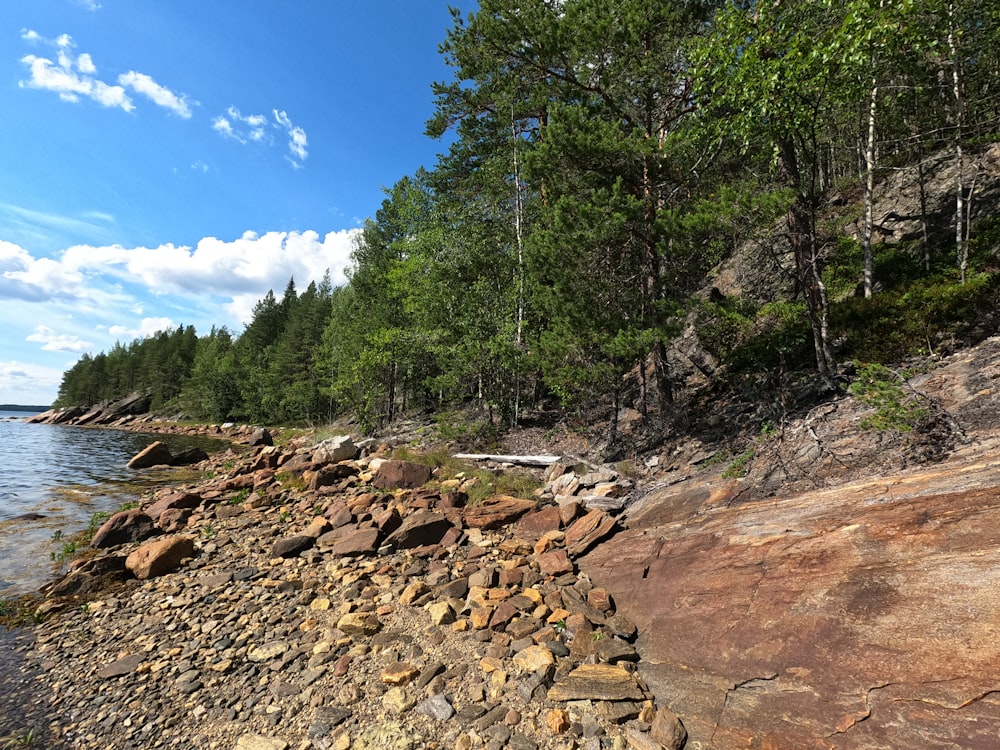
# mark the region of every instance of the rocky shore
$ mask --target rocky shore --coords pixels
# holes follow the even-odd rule
[[[207,462],[204,482],[158,491],[140,507],[114,515],[94,536],[95,554],[77,562],[48,591],[40,609],[48,619],[12,645],[21,658],[18,675],[6,677],[3,736],[26,737],[45,748],[214,748],[260,750],[324,748],[589,748],[678,748],[687,736],[680,719],[657,702],[639,674],[635,624],[617,612],[613,596],[579,571],[576,560],[616,532],[630,482],[609,470],[581,473],[556,463],[529,500],[496,494],[470,504],[478,477],[435,478],[429,465],[388,458],[384,450],[365,454],[348,439],[274,447],[264,439],[247,452],[230,451]]]

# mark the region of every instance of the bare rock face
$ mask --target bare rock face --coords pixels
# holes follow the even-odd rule
[[[1000,646],[995,630],[1000,619],[1000,567],[996,563],[1000,526],[995,459],[859,482],[830,489],[730,506],[735,488],[722,482],[666,491],[633,509],[627,530],[581,559],[581,567],[598,584],[614,591],[618,607],[638,625],[643,675],[661,705],[680,716],[689,735],[688,747],[935,748],[989,748],[1000,734],[1000,703],[997,698]]]

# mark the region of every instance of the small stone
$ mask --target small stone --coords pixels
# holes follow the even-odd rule
[[[407,713],[415,704],[415,700],[406,692],[404,688],[396,686],[386,692],[382,699],[383,706],[388,709],[400,714]]]
[[[533,645],[515,654],[513,658],[513,662],[522,672],[533,673],[541,669],[545,669],[554,664],[555,660],[553,653],[546,647],[538,645]]]
[[[108,679],[125,675],[134,672],[143,660],[143,654],[136,654],[120,658],[97,672],[97,676],[103,679]]]
[[[263,644],[250,649],[247,653],[247,660],[254,662],[260,662],[267,661],[283,654],[289,649],[288,644],[284,642],[278,641]]]
[[[418,713],[429,716],[440,721],[447,721],[453,716],[455,712],[445,695],[439,693],[426,699],[416,706],[415,711]]]
[[[419,669],[411,664],[404,662],[396,662],[383,669],[381,673],[381,680],[384,684],[393,685],[405,685],[419,675]]]
[[[452,623],[455,619],[455,613],[450,604],[445,601],[439,601],[431,604],[428,609],[432,622],[436,625],[443,625]]]
[[[545,721],[550,731],[554,734],[561,734],[567,731],[571,725],[569,714],[565,709],[552,709],[546,715]]]
[[[243,734],[238,740],[234,750],[287,750],[289,744],[282,740],[261,735],[251,734]]]
[[[356,613],[349,613],[340,618],[337,624],[337,628],[346,634],[353,637],[370,637],[381,630],[381,623],[378,617],[373,613],[354,612]]]
[[[429,592],[429,587],[422,581],[415,581],[406,586],[399,598],[400,603],[408,606],[413,604],[420,597]]]

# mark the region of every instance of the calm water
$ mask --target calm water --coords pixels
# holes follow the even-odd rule
[[[36,590],[53,572],[52,553],[60,550],[64,542],[53,538],[59,535],[65,537],[87,527],[93,513],[114,510],[154,486],[177,480],[179,469],[133,471],[124,467],[129,459],[155,440],[163,440],[175,454],[190,447],[200,447],[211,453],[226,449],[227,442],[204,438],[24,423],[25,413],[0,411],[0,595]],[[18,518],[24,514],[40,514],[40,519]]]

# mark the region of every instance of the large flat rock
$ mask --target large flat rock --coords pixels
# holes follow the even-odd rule
[[[638,624],[642,672],[658,701],[678,714],[691,735],[687,748],[994,748],[1000,732],[1000,454],[994,448],[928,470],[787,497],[729,506],[737,487],[719,480],[669,489],[639,505],[629,519],[630,528],[581,559],[581,568],[614,593],[619,609]]]

